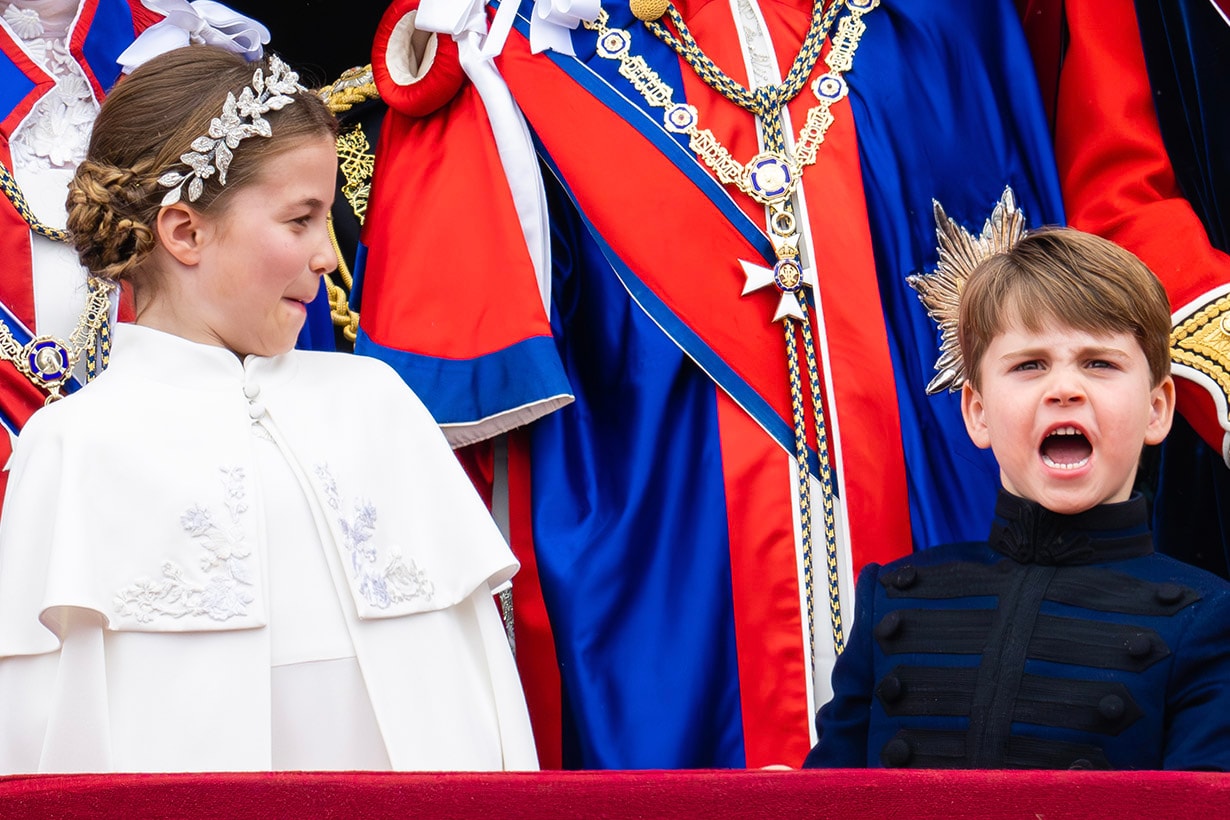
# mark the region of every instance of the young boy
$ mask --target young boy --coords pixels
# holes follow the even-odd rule
[[[1136,257],[1107,241],[1068,228],[1031,232],[1011,250],[986,260],[970,275],[961,298],[958,334],[966,373],[962,409],[968,432],[979,448],[991,447],[1000,467],[1002,487],[988,541],[945,546],[863,569],[857,587],[855,620],[848,645],[833,671],[834,698],[817,715],[819,738],[804,767],[1230,769],[1230,583],[1153,551],[1145,499],[1132,489],[1142,445],[1162,442],[1172,422],[1175,390],[1169,371],[1170,312],[1162,285]]]

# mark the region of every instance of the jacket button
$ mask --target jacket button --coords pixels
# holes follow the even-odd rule
[[[261,403],[255,401],[250,403],[248,410],[250,418],[254,420],[258,420],[264,416],[266,412],[265,406]]]
[[[887,767],[895,768],[905,766],[910,760],[912,756],[912,750],[908,742],[900,738],[893,738],[883,748],[881,754],[881,762]]]
[[[902,682],[898,676],[891,674],[883,679],[877,687],[877,693],[882,700],[887,703],[893,703],[900,700],[904,692],[904,687]]]
[[[894,575],[890,582],[893,587],[900,590],[904,590],[909,588],[915,584],[918,578],[917,570],[912,566],[906,566],[899,569]]]
[[[1124,700],[1120,696],[1111,694],[1105,696],[1099,701],[1097,709],[1100,715],[1107,720],[1115,720],[1119,718],[1124,714],[1126,707]]]
[[[901,627],[901,614],[897,611],[892,611],[885,615],[875,627],[874,631],[877,638],[883,639],[891,637],[900,631]]]
[[[1134,658],[1142,658],[1148,656],[1152,650],[1152,644],[1148,636],[1144,634],[1137,634],[1128,639],[1126,646],[1128,654]]]
[[[243,391],[246,398],[250,399],[254,399],[260,394],[260,388],[259,384],[253,383],[245,383],[243,387]]]
[[[1172,605],[1178,602],[1182,599],[1184,592],[1183,588],[1177,584],[1168,582],[1157,586],[1155,594],[1156,598],[1162,605]]]

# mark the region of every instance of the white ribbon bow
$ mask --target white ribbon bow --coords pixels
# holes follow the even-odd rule
[[[269,42],[270,32],[264,25],[212,0],[141,0],[144,6],[164,15],[164,19],[145,30],[117,59],[126,74],[159,54],[193,43],[202,43],[216,46],[241,55],[248,61],[259,59],[263,54],[263,46]]]
[[[486,31],[485,0],[421,0],[414,19],[414,26],[419,29],[459,37],[463,32],[470,31],[482,33]],[[514,9],[517,1],[513,0]]]
[[[488,58],[499,54],[511,29],[520,4],[519,0],[502,0],[488,32],[486,23],[485,0],[421,0],[415,21],[416,28],[459,37],[465,31],[486,32],[481,53]],[[569,33],[583,22],[596,20],[601,8],[601,0],[536,0],[530,20],[530,43],[533,54],[549,49],[575,57]]]
[[[530,34],[531,51],[535,54],[548,49],[574,56],[570,33],[582,23],[596,20],[601,8],[601,0],[536,0],[534,11],[531,17]]]

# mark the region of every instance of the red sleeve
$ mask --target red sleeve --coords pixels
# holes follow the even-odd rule
[[[366,252],[361,271],[361,320],[355,350],[389,362],[425,402],[455,446],[487,438],[529,422],[571,401],[571,390],[559,358],[534,261],[502,148],[487,107],[487,99],[504,100],[487,85],[488,99],[462,68],[458,45],[448,36],[432,35],[425,44],[423,65],[410,70],[398,61],[409,47],[418,0],[395,0],[380,23],[373,48],[372,76],[387,106],[376,150],[369,203],[360,236]],[[538,180],[538,168],[526,131],[524,165],[512,172]]]

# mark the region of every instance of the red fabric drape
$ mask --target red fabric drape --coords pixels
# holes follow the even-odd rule
[[[1126,772],[885,771],[881,770],[753,771],[564,772],[508,774],[346,773],[287,773],[119,775],[52,775],[0,778],[0,817],[10,820],[69,818],[76,820],[244,817],[248,820],[361,817],[370,820],[477,817],[502,820],[529,818],[679,817],[766,818],[772,817],[899,818],[950,820],[954,818],[1078,818],[1092,820],[1145,817],[1191,820],[1230,816],[1230,775],[1198,773]]]

